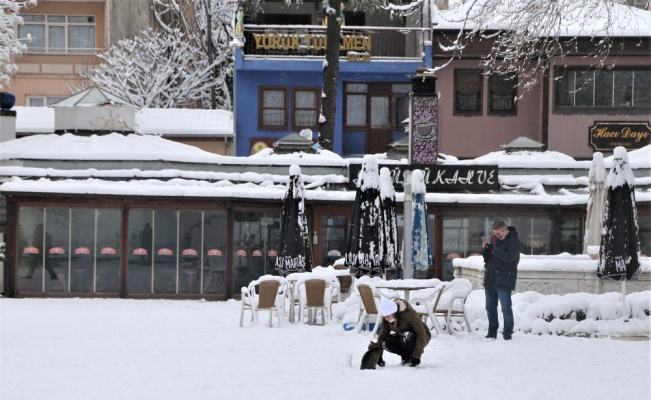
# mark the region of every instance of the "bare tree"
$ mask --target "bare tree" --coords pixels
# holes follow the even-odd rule
[[[210,77],[215,84],[207,89],[204,94],[203,103],[206,108],[232,109],[232,84],[233,66],[232,51],[229,45],[233,38],[232,23],[237,4],[229,0],[154,0],[154,10],[155,16],[162,29],[169,34],[179,29],[183,33],[190,44],[200,50],[199,57],[204,60],[209,67]]]
[[[91,85],[99,86],[124,98],[133,104],[142,107],[170,108],[190,106],[201,100],[203,96],[215,83],[211,78],[212,65],[202,61],[200,51],[185,40],[184,34],[177,30],[169,34],[155,32],[149,28],[132,39],[124,39],[97,56],[104,61],[98,66],[87,67],[80,73],[82,89]]]
[[[26,48],[25,44],[20,42],[15,31],[16,26],[23,23],[22,17],[19,14],[21,9],[36,4],[36,0],[23,1],[9,0],[0,0],[0,90],[10,83],[11,78],[16,72],[17,67],[14,62],[15,57],[21,55]]]
[[[613,67],[609,57],[623,49],[624,41],[619,39],[638,36],[651,28],[648,18],[641,17],[643,11],[636,10],[617,0],[546,0],[456,0],[450,10],[439,14],[434,9],[433,20],[438,27],[452,30],[448,41],[439,43],[441,51],[451,56],[447,63],[434,69],[435,71],[444,67],[453,59],[462,55],[469,45],[478,41],[490,41],[490,52],[480,60],[488,73],[517,73],[519,85],[529,89],[535,86],[548,68],[550,61],[572,54],[580,54],[590,62],[587,68]]]

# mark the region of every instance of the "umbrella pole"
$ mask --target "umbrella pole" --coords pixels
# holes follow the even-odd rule
[[[404,215],[403,250],[403,279],[410,279],[413,277],[413,273],[411,261],[412,253],[412,227],[413,223],[412,206],[411,179],[412,171],[405,171],[403,175],[404,193],[404,200],[403,204],[404,209],[403,214]]]
[[[621,283],[622,306],[622,318],[624,321],[628,321],[628,313],[626,299],[626,289],[625,284],[626,280],[622,280]]]

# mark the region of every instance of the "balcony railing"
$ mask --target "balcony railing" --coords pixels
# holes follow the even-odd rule
[[[390,60],[421,60],[423,52],[423,42],[430,42],[431,32],[426,28],[412,28],[353,26],[346,26],[341,28],[340,57],[353,61]],[[244,25],[244,35],[245,39],[244,50],[245,57],[283,57],[324,58],[327,44],[325,26],[301,25]]]

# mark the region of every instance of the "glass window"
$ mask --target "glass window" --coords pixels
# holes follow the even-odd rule
[[[633,106],[638,107],[651,107],[651,71],[635,71],[634,78],[634,91]]]
[[[267,264],[269,251],[278,246],[278,233],[280,229],[280,213],[268,212],[234,212],[234,246],[235,287],[247,286],[249,282],[265,274],[272,274],[277,275],[274,265]]]
[[[576,84],[574,96],[575,100],[575,106],[580,107],[588,107],[593,106],[594,98],[594,73],[591,71],[584,72],[582,71],[577,71],[575,80]]]
[[[152,281],[153,271],[153,260],[152,256],[153,252],[153,210],[149,209],[131,209],[129,212],[129,227],[128,285],[127,290],[129,294],[148,294],[152,293],[153,287]]]
[[[633,71],[614,71],[614,96],[613,100],[616,107],[628,107],[632,105],[633,79]]]
[[[595,106],[610,106],[613,101],[612,97],[613,89],[613,71],[600,70],[595,77]]]
[[[482,113],[482,94],[483,78],[482,71],[478,70],[472,70],[468,71],[460,70],[455,70],[455,112],[459,114],[469,114],[478,115]]]
[[[71,263],[70,292],[75,293],[94,293],[95,271],[95,244],[96,238],[95,209],[89,208],[71,208]]]
[[[44,266],[46,254],[44,243],[45,242],[44,229],[44,209],[41,207],[20,207],[18,211],[18,279],[17,288],[18,292],[43,292],[43,281],[45,276]],[[46,279],[50,279],[49,275]]]
[[[350,95],[349,93],[346,97],[346,125],[351,126],[366,126],[366,115],[367,95]]]
[[[294,114],[293,121],[293,125],[294,129],[299,130],[305,128],[309,128],[318,130],[319,122],[319,100],[318,102],[319,89],[295,89],[293,97],[294,99],[294,105],[293,110]]]
[[[45,104],[45,102],[43,98],[39,97],[29,97],[28,100],[28,106],[33,107],[43,107]]]
[[[44,292],[69,292],[70,272],[70,208],[45,208],[45,247],[47,252],[45,258],[45,270],[49,273],[49,277],[45,279]]]
[[[651,107],[651,70],[619,69],[612,70],[586,71],[571,69],[559,69],[556,73],[555,101],[557,107],[616,107],[620,108],[637,107]]]
[[[346,216],[337,216],[331,215],[329,216],[323,216],[321,220],[322,227],[322,231],[320,236],[322,253],[321,256],[323,266],[333,265],[335,261],[343,257],[346,251],[347,245],[348,224]]]
[[[260,128],[287,128],[286,89],[269,89],[261,88],[261,97],[260,101],[261,105],[261,113],[262,117],[260,121]]]
[[[25,14],[23,17],[23,24],[18,26],[18,35],[20,39],[26,39],[30,36],[32,40],[25,40],[29,52],[57,52],[80,53],[92,53],[95,49],[96,32],[95,17],[91,16],[40,15],[33,15]]]
[[[371,127],[380,128],[386,127],[389,123],[389,96],[371,96]]]
[[[95,293],[119,293],[120,289],[120,266],[121,242],[120,238],[121,232],[121,210],[117,209],[97,209],[96,249],[95,247],[96,261],[95,284]]]
[[[651,216],[646,215],[642,215],[639,212],[638,214],[639,238],[641,250],[641,255],[647,257],[651,255]]]
[[[517,83],[517,76],[514,74],[492,74],[489,79],[490,93],[489,112],[495,114],[503,114],[514,115],[516,112],[516,104],[515,99],[517,95],[517,91],[516,87]]]
[[[583,253],[583,230],[584,222],[583,218],[566,218],[560,220],[561,228],[561,252],[566,252],[574,255]]]
[[[174,210],[156,209],[154,212],[153,237],[154,259],[154,293],[161,294],[173,294],[177,293],[178,276],[177,261],[178,257],[177,230],[177,212]]]
[[[204,265],[203,276],[203,294],[226,294],[226,248],[228,236],[227,228],[227,213],[224,211],[205,211],[203,217],[204,242],[203,249]]]

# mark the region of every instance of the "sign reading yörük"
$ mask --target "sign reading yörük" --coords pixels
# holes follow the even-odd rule
[[[312,49],[318,51],[325,50],[327,46],[327,40],[326,35],[318,34],[285,34],[270,32],[266,32],[262,34],[256,33],[253,34],[256,49],[289,51],[290,50]],[[347,61],[370,61],[371,41],[371,37],[366,35],[354,34],[345,34],[341,36],[340,49],[347,52]]]
[[[594,126],[590,127],[589,134],[589,144],[597,151],[611,151],[616,147],[621,146],[629,150],[638,149],[651,144],[651,127],[648,122],[595,122]]]
[[[427,191],[458,190],[474,190],[478,191],[493,190],[499,190],[500,186],[498,180],[498,167],[495,165],[413,165],[402,164],[398,165],[380,165],[380,168],[388,167],[395,188],[401,190],[403,185],[405,171],[412,171],[416,169],[423,171]],[[352,189],[356,187],[357,177],[361,168],[361,164],[349,164],[349,187]]]

